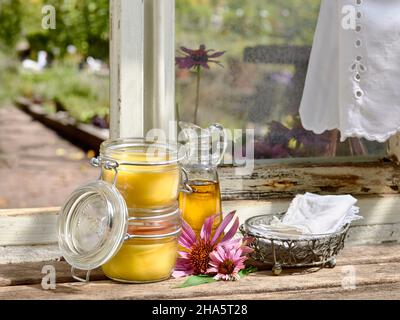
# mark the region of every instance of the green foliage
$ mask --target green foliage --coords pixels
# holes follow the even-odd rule
[[[92,74],[85,71],[79,71],[66,65],[61,64],[45,70],[41,73],[34,73],[21,71],[18,78],[19,80],[16,84],[16,94],[32,99],[44,101],[50,111],[55,109],[54,105],[58,104],[62,106],[76,119],[81,122],[89,122],[95,115],[104,116],[108,113],[109,101],[108,78]]]
[[[0,0],[0,44],[3,47],[10,48],[15,46],[17,40],[20,33],[22,29],[22,11],[21,2],[18,0]]]
[[[53,0],[48,3],[55,6],[57,14],[57,32],[49,31],[49,36],[54,43],[61,51],[61,55],[65,54],[66,47],[70,44],[75,45],[80,53],[85,56],[92,56],[106,60],[108,59],[108,37],[109,15],[109,0]]]
[[[206,275],[194,275],[187,277],[187,278],[184,283],[183,283],[176,288],[184,288],[196,286],[204,284],[216,282],[217,280],[216,281],[213,277]]]
[[[307,44],[311,43],[320,0],[289,0],[285,1],[277,0],[254,0],[250,1],[238,0],[176,0],[177,39],[179,43],[183,40],[187,46],[205,43],[210,47],[223,47],[233,54],[238,54],[244,45],[259,44]],[[28,39],[34,51],[43,50],[59,53],[62,57],[66,52],[66,47],[70,44],[75,45],[81,55],[86,56],[90,55],[104,60],[108,59],[109,0],[1,0],[0,5],[0,42],[9,47],[14,47],[17,40]],[[45,4],[54,6],[56,10],[56,30],[45,30],[40,27],[43,16],[41,9]]]
[[[176,288],[184,288],[196,286],[204,284],[211,283],[219,281],[220,280],[215,280],[212,276],[206,275],[194,275],[187,277],[185,281]],[[239,275],[240,279],[245,277],[249,275],[251,273],[257,272],[257,268],[250,266],[250,267],[243,269],[239,271]]]
[[[252,266],[249,267],[245,269],[240,270],[239,273],[240,278],[246,277],[247,276],[251,273],[257,272],[259,270],[256,267]]]
[[[1,0],[0,5],[0,43],[5,47],[13,49],[17,41],[27,39],[34,54],[40,50],[45,50],[56,55],[64,56],[68,45],[75,45],[81,55],[85,57],[90,55],[104,60],[108,60],[109,0],[50,0],[46,1],[40,0]],[[51,29],[47,30],[42,28],[42,9],[44,5],[53,5],[56,10],[56,30]]]
[[[177,38],[179,43],[193,46],[203,42],[218,49],[223,48],[236,55],[238,54],[244,45],[262,44],[267,45],[277,44],[298,45],[311,45],[319,8],[320,0],[288,0],[284,1],[278,0],[253,0],[249,1],[239,0],[176,0]]]

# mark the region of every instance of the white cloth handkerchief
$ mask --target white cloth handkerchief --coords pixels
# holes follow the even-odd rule
[[[359,208],[355,206],[357,199],[349,195],[334,195],[322,196],[310,193],[302,195],[297,195],[291,203],[287,212],[281,220],[275,216],[269,225],[260,225],[263,231],[264,236],[271,236],[281,238],[301,239],[301,238],[315,235],[330,234],[339,231],[344,225],[363,218],[362,216],[357,215]]]

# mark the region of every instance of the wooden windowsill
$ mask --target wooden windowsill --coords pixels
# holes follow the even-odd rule
[[[107,280],[101,270],[95,270],[92,274],[90,284],[79,283],[71,278],[69,265],[61,259],[57,244],[56,226],[59,208],[47,208],[0,210],[0,299],[206,299],[332,299],[343,298],[354,299],[363,298],[400,299],[400,245],[395,243],[400,240],[400,217],[398,210],[400,203],[400,195],[387,195],[383,196],[362,196],[358,201],[365,219],[354,224],[349,233],[349,237],[346,241],[345,250],[339,254],[337,266],[333,269],[296,269],[286,270],[278,277],[272,276],[270,270],[257,272],[237,282],[215,283],[183,289],[175,288],[185,280],[175,279],[153,284],[127,285]],[[273,199],[271,200],[236,200],[224,202],[224,211],[236,210],[242,223],[246,218],[259,214],[281,212],[287,209],[290,199]],[[56,271],[57,286],[55,290],[42,290],[40,283],[43,277],[42,270],[43,265],[53,265]],[[343,274],[349,270],[354,271],[356,278],[356,288],[352,290],[343,289]],[[375,245],[364,245],[370,243]]]
[[[47,208],[0,210],[0,263],[47,260],[59,257],[57,245],[57,223],[59,208]],[[358,204],[364,219],[356,222],[351,229],[347,241],[351,245],[384,243],[400,241],[400,216],[398,212],[400,205],[400,195],[393,195],[369,196],[359,196]],[[283,212],[288,208],[291,198],[282,198],[278,199],[246,200],[232,200],[223,202],[223,208],[224,214],[235,209],[242,224],[248,217],[264,214],[273,214]]]
[[[101,270],[95,270],[92,274],[91,282],[84,284],[75,282],[70,276],[70,268],[65,261],[0,265],[0,300],[9,299],[142,299],[150,300],[155,299],[194,299],[198,300],[207,299],[225,299],[229,300],[242,299],[391,299],[400,299],[400,245],[380,245],[378,246],[365,246],[347,247],[339,254],[336,267],[332,269],[314,269],[310,270],[296,269],[284,270],[280,277],[272,276],[270,271],[262,271],[254,273],[236,282],[220,282],[182,289],[176,287],[185,280],[175,279],[157,283],[129,285],[115,282],[106,279]],[[44,275],[41,273],[43,265],[51,265],[55,267],[56,273],[57,285],[55,290],[43,290],[40,284]],[[355,288],[349,288],[343,287],[343,278],[350,270],[355,277]]]
[[[223,167],[219,170],[224,200],[250,200],[290,198],[300,193],[311,192],[322,194],[351,194],[357,196],[399,195],[400,189],[400,166],[394,162],[387,160],[379,161],[352,162],[334,163],[330,162],[322,163],[256,163],[250,175],[242,175],[233,167]]]

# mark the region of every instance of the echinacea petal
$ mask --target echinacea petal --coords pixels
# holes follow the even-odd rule
[[[218,273],[218,269],[216,267],[212,267],[207,269],[207,274],[209,274]]]
[[[226,51],[221,51],[223,52],[216,52],[207,56],[210,58],[216,58],[222,56],[224,54],[225,54]]]
[[[213,223],[214,225],[215,216],[209,216],[205,221],[202,227],[200,234],[200,238],[206,241],[209,241],[211,236],[212,229]]]
[[[221,258],[222,262],[226,257],[227,259],[227,252],[228,252],[224,246],[222,245],[218,245],[216,248],[217,253],[218,253]]]
[[[247,246],[243,246],[242,249],[242,255],[246,255],[253,252],[255,250]]]
[[[191,262],[190,260],[183,258],[178,258],[176,264],[175,269],[180,270],[186,269],[190,269],[192,267]]]
[[[200,65],[206,69],[210,69],[210,68],[207,62],[203,61],[199,63]]]
[[[177,57],[175,61],[179,68],[182,69],[190,69],[196,64],[192,58],[190,57]]]
[[[231,258],[235,261],[239,261],[242,255],[242,251],[243,250],[239,249],[235,251],[233,257]]]
[[[233,238],[233,237],[237,232],[239,225],[239,220],[240,219],[236,218],[232,226],[229,230],[224,236],[221,241],[222,242],[227,241]]]
[[[178,243],[178,244],[185,248],[190,250],[190,249],[192,246],[192,244],[188,242],[185,238],[181,236],[180,238],[179,236]]]
[[[187,233],[187,231],[182,229],[182,231],[180,237],[181,237],[187,242],[191,245],[193,245],[196,241],[196,239],[193,239],[192,236]]]
[[[195,243],[197,238],[195,233],[190,225],[183,219],[182,220],[182,232],[183,232],[187,235],[193,243]]]
[[[186,259],[190,259],[190,254],[188,252],[182,251],[178,251],[179,256],[182,258]]]
[[[172,274],[172,277],[176,278],[180,278],[188,276],[193,274],[193,270],[184,271],[180,271],[174,270]]]
[[[225,217],[219,226],[216,230],[214,235],[211,241],[211,243],[213,246],[220,237],[222,233],[230,222],[231,222],[235,215],[236,211],[232,211]]]
[[[181,51],[184,51],[182,52],[186,53],[190,55],[194,54],[196,51],[197,50],[194,50],[187,48],[183,46],[180,47]]]
[[[221,263],[223,262],[223,258],[219,252],[217,250],[219,249],[215,249],[214,251],[210,253],[210,257],[211,261],[216,261],[217,263]]]

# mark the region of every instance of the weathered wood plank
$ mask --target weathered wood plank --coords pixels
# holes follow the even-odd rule
[[[57,242],[57,221],[59,208],[44,208],[42,209],[24,209],[4,210],[0,210],[0,245],[26,245],[49,244]]]
[[[268,271],[252,274],[238,282],[213,283],[201,286],[188,288],[175,288],[183,281],[178,279],[157,283],[134,285],[119,284],[111,281],[95,281],[88,284],[72,283],[58,284],[56,290],[42,290],[40,285],[24,285],[0,287],[0,300],[5,299],[177,299],[196,298],[213,296],[222,299],[232,299],[232,292],[244,295],[258,295],[271,294],[277,292],[298,291],[298,299],[307,294],[307,290],[337,288],[340,294],[340,289],[348,271],[348,266],[331,269],[323,269],[315,273],[292,274],[286,272],[276,278]],[[400,263],[383,263],[379,264],[358,265],[350,266],[355,275],[356,286],[360,288],[369,285],[396,284],[400,282]]]
[[[47,208],[33,208],[11,209],[0,209],[0,217],[18,217],[33,216],[52,215],[56,215],[60,209],[60,207],[49,207]]]
[[[57,283],[75,282],[71,275],[71,267],[64,261],[46,261],[48,262],[25,263],[0,265],[0,287],[9,286],[31,284],[40,284],[44,275],[42,272],[43,266],[50,265],[54,267],[56,271],[56,279]],[[91,280],[94,281],[103,280],[107,279],[101,270],[102,269],[96,269],[91,272]],[[78,274],[84,278],[85,272],[82,272]]]
[[[364,163],[357,163],[339,164],[335,163],[313,164],[288,164],[282,165],[260,164],[256,164],[251,175],[238,175],[234,168],[220,168],[220,174],[223,197],[225,200],[246,199],[255,199],[254,200],[292,197],[299,193],[309,192],[313,192],[321,194],[339,194],[368,195],[399,194],[400,182],[400,167],[394,163],[390,162],[366,162]]]
[[[70,266],[64,261],[45,261],[47,262],[23,263],[0,265],[0,287],[5,286],[28,284],[36,284],[40,283],[43,276],[41,272],[43,266],[48,265],[54,266],[57,274],[57,283],[65,283],[74,281],[70,274]],[[364,265],[371,264],[394,263],[400,263],[400,245],[379,245],[377,246],[368,246],[346,247],[337,258],[337,268],[348,265]],[[106,278],[99,268],[91,273],[91,280],[105,280]],[[301,272],[298,270],[290,270],[287,274]]]
[[[22,245],[14,246],[0,246],[0,269],[3,264],[18,263],[31,262],[52,261],[60,259],[61,256],[58,245],[54,244],[55,245],[40,245],[20,246]]]
[[[400,163],[400,133],[390,138],[389,143],[389,155],[393,157],[395,162]]]
[[[14,102],[23,111],[29,115],[35,120],[41,123],[47,127],[55,131],[59,135],[77,146],[86,150],[99,150],[100,144],[109,137],[109,129],[101,129],[89,124],[77,123],[75,119],[69,118],[61,118],[61,120],[57,114],[47,114],[43,112],[43,107],[34,103],[27,99],[23,98],[19,98]]]
[[[350,265],[366,264],[381,263],[400,262],[400,244],[387,244],[385,245],[370,245],[350,246],[346,246],[340,253],[337,258],[337,266]]]
[[[31,262],[37,262],[55,260],[59,259],[61,255],[57,244],[49,245],[0,246],[0,264]],[[346,246],[349,247],[357,245],[369,245],[381,243],[398,243],[400,238],[400,224],[385,224],[383,225],[361,226],[356,226],[351,228],[346,242]]]
[[[57,230],[56,225],[57,221],[58,207],[53,208],[0,210],[0,246],[23,245],[52,244],[57,243]],[[358,196],[361,213],[365,219],[356,222],[354,226],[364,226],[357,228],[352,228],[349,242],[358,244],[367,243],[376,243],[400,240],[400,214],[398,208],[400,208],[400,195],[388,195],[384,196]],[[241,224],[249,217],[264,214],[284,212],[289,206],[291,199],[254,200],[243,200],[223,201],[223,208],[224,212],[229,212],[233,210],[237,210]]]
[[[249,294],[235,294],[230,295],[231,300],[247,300],[250,298],[254,300],[334,300],[400,300],[400,283],[384,283],[386,284],[368,285],[362,286],[352,290],[344,290],[341,288],[326,288],[301,291],[291,291],[267,293]],[[206,297],[187,298],[189,300],[212,300],[219,299],[219,296],[210,296]]]
[[[382,224],[380,225],[373,225],[355,226],[350,228],[346,242],[349,245],[356,245],[377,244],[396,243],[400,242],[400,224]]]

